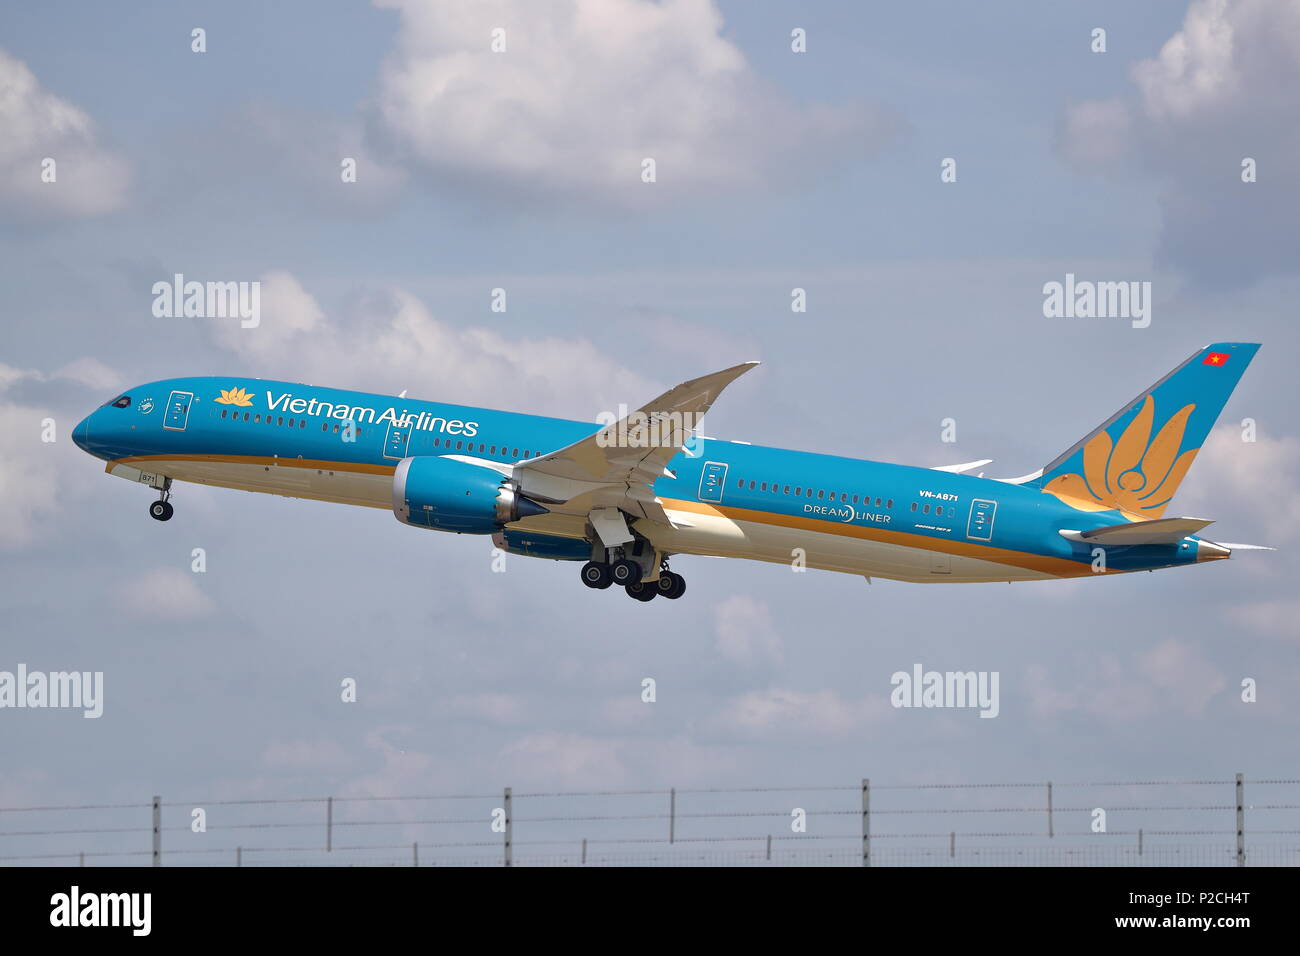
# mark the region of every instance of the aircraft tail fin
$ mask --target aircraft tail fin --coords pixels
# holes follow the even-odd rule
[[[1147,389],[1044,468],[1036,483],[1042,490],[1083,511],[1120,510],[1130,521],[1160,519],[1240,378],[1259,348],[1259,344],[1224,342],[1207,345]]]

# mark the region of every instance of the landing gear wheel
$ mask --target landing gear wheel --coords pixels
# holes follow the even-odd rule
[[[653,600],[658,591],[653,583],[647,583],[637,582],[625,586],[626,593],[631,597],[639,601],[646,602]]]
[[[609,565],[591,561],[585,564],[581,570],[581,579],[586,586],[593,589],[605,589],[611,586],[612,579]]]
[[[671,571],[663,571],[657,582],[657,588],[659,595],[672,600],[678,599],[685,593],[686,583],[684,577]]]
[[[629,559],[622,559],[610,565],[610,571],[612,582],[619,585],[624,586],[640,582],[642,575],[641,568],[636,562]]]
[[[159,521],[167,521],[172,517],[174,510],[172,505],[166,501],[160,500],[152,503],[149,508],[150,516]]]

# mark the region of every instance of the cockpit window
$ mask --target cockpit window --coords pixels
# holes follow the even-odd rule
[[[131,401],[130,397],[126,395],[122,395],[108,404],[116,408],[124,408],[129,406]]]

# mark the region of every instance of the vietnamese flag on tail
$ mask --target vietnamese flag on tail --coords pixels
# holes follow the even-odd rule
[[[1218,366],[1222,366],[1226,363],[1230,356],[1226,353],[1214,352],[1210,352],[1203,361],[1202,364]]]

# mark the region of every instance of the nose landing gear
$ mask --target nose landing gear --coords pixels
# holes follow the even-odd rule
[[[172,478],[165,478],[163,486],[159,491],[159,498],[149,505],[149,515],[157,521],[167,521],[173,516],[174,510],[173,505],[169,502]]]

